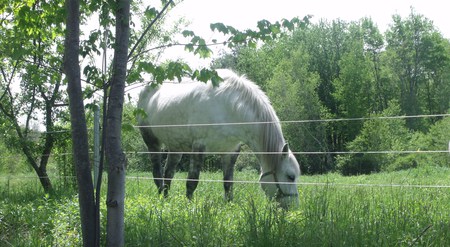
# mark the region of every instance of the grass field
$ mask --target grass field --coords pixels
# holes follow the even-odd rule
[[[298,209],[287,212],[279,209],[265,198],[258,184],[235,184],[234,202],[224,204],[222,184],[215,182],[200,182],[192,202],[185,198],[185,185],[182,181],[174,182],[168,199],[159,199],[153,182],[147,178],[150,174],[130,174],[127,180],[126,215],[126,246],[398,246],[450,246],[450,187],[417,187],[409,185],[450,185],[450,168],[423,167],[406,171],[349,177],[332,174],[317,176],[302,176],[299,188],[301,204]],[[0,177],[0,246],[80,246],[80,232],[77,196],[63,186],[57,186],[59,193],[55,198],[48,198],[43,195],[34,179]],[[258,174],[252,172],[236,172],[234,180],[257,181]],[[221,180],[221,173],[201,173],[201,179]],[[102,223],[105,224],[106,208],[102,205]],[[186,174],[178,173],[176,178],[184,178]]]

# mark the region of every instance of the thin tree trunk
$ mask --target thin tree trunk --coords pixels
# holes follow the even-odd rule
[[[126,157],[122,149],[121,142],[121,130],[125,83],[127,70],[129,35],[130,29],[129,25],[130,11],[130,0],[117,0],[116,2],[118,7],[116,11],[116,41],[114,55],[112,76],[107,115],[106,132],[105,155],[108,166],[108,182],[107,205],[107,246],[124,246],[124,212],[125,190]]]
[[[95,224],[95,206],[93,186],[90,166],[88,144],[88,137],[82,93],[79,60],[79,38],[80,32],[79,27],[80,5],[79,0],[66,0],[66,9],[67,13],[66,26],[65,50],[64,59],[64,69],[68,83],[69,106],[71,119],[73,155],[77,173],[77,177],[79,197],[80,212],[83,238],[83,245],[87,247],[95,246],[96,233]]]

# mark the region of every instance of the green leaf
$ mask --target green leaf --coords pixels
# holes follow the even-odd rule
[[[148,116],[144,109],[140,108],[137,108],[133,110],[133,116],[136,118],[140,117],[143,118],[149,117]]]
[[[134,127],[133,125],[129,123],[124,123],[126,124],[122,124],[122,131],[125,132],[132,132],[134,131]]]
[[[89,103],[85,105],[85,109],[88,109],[94,111],[99,107],[97,104],[93,103]]]
[[[211,83],[212,81],[213,86],[218,86],[221,81],[223,81],[223,79],[221,77],[220,78],[216,72],[211,78]]]
[[[152,7],[154,8],[148,8],[146,9],[144,14],[147,19],[152,20],[157,17],[158,11],[155,9],[157,8]]]
[[[195,33],[192,31],[188,30],[184,30],[183,32],[182,30],[182,35],[185,37],[190,37],[195,36]]]
[[[153,74],[155,70],[155,66],[150,62],[140,62],[139,65],[140,68],[144,71],[148,73]]]
[[[211,25],[210,23],[210,28],[212,31],[216,31],[216,30],[223,33],[224,34],[228,34],[229,32],[228,28],[222,23],[212,23]]]
[[[283,19],[282,21],[282,25],[283,27],[289,29],[287,30],[292,31],[294,28],[294,24],[290,21],[286,19]]]
[[[189,44],[185,45],[185,50],[189,52],[193,52],[194,50],[194,45],[192,44]]]

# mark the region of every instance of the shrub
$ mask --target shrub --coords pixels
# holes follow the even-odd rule
[[[415,132],[409,141],[408,146],[408,150],[431,151],[437,151],[448,150],[448,147],[450,139],[450,118],[443,118],[432,125],[427,133]],[[447,153],[413,153],[399,158],[390,166],[388,170],[396,170],[426,165],[446,167],[449,167],[450,161],[450,155]]]
[[[406,124],[404,119],[372,119],[364,122],[361,131],[354,140],[348,143],[347,148],[349,150],[363,153],[346,155],[338,157],[337,162],[337,170],[343,174],[347,175],[360,174],[364,174],[386,170],[396,159],[400,157],[399,154],[392,153],[382,154],[365,153],[363,152],[378,151],[405,150],[408,148],[411,137],[411,132],[407,129]],[[400,115],[400,108],[398,104],[392,101],[388,108],[379,115],[375,116],[391,116]]]

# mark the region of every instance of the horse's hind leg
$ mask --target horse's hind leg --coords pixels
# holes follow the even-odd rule
[[[174,154],[169,152],[167,158],[164,176],[164,196],[167,197],[168,195],[168,190],[170,189],[172,178],[173,178],[175,173],[175,169],[177,165],[180,161],[182,156],[182,154]]]
[[[154,183],[155,183],[158,189],[158,191],[160,194],[163,188],[163,180],[162,171],[163,169],[161,161],[160,145],[158,139],[154,136],[150,130],[141,130],[141,134],[150,154],[149,154],[153,168],[152,172],[153,172]]]
[[[240,151],[241,145],[239,145],[235,151],[235,153],[233,154],[222,155],[223,175],[224,185],[225,195],[225,199],[230,202],[233,198],[233,184],[234,166]]]
[[[198,182],[201,166],[203,164],[204,160],[204,156],[203,152],[206,148],[202,145],[195,144],[194,143],[192,151],[196,153],[192,154],[191,157],[190,165],[188,173],[188,179],[186,183],[186,190],[187,188],[186,194],[189,200],[191,200],[193,196],[193,194],[198,184]]]

